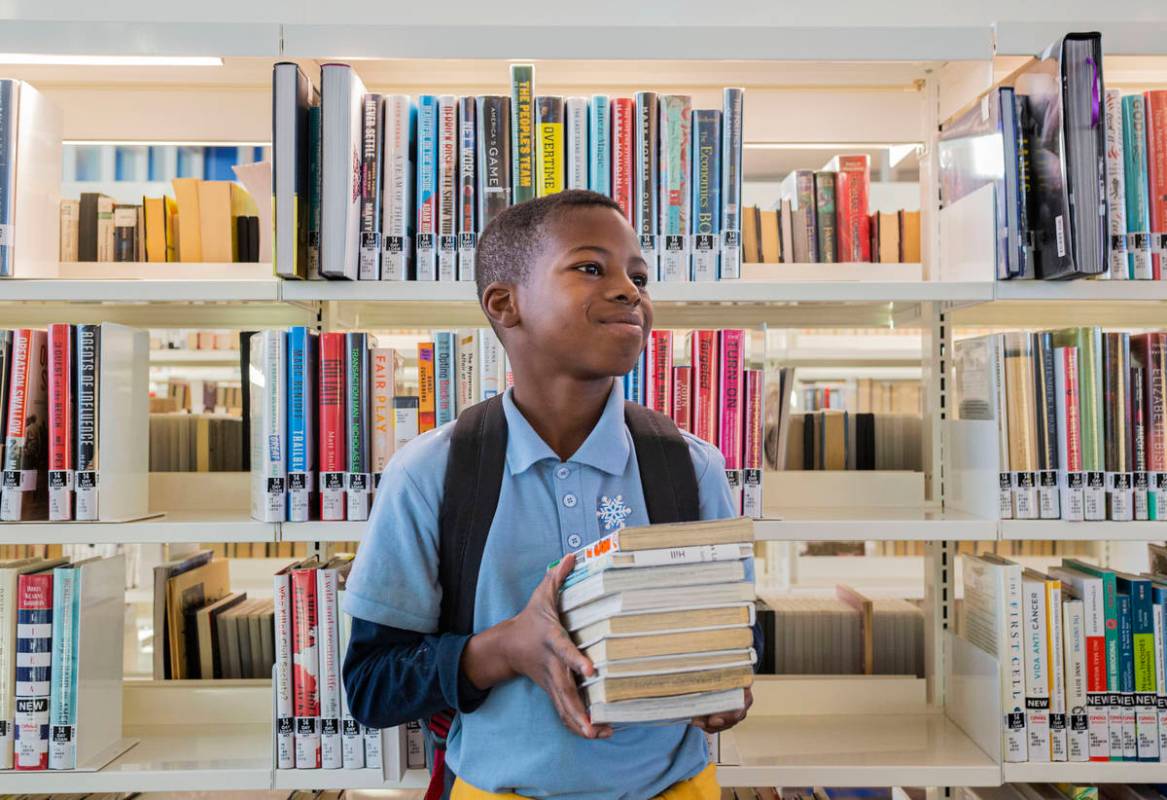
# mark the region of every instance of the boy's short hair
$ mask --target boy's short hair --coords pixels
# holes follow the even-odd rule
[[[623,214],[621,207],[612,199],[602,194],[587,190],[567,190],[509,207],[492,220],[478,240],[475,265],[477,292],[481,301],[485,288],[494,282],[522,283],[537,253],[548,221],[576,208],[592,206],[608,208]]]

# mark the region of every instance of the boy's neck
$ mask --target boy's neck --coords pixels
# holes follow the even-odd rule
[[[563,376],[550,379],[532,379],[515,371],[512,397],[516,406],[535,431],[563,462],[568,460],[585,441],[601,417],[611,392],[614,378],[606,378],[590,381],[581,381]]]

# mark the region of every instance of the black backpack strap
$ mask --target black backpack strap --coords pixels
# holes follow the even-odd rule
[[[445,633],[472,634],[473,630],[476,588],[482,556],[498,502],[505,465],[507,429],[501,394],[488,400],[468,407],[459,414],[453,428],[439,519],[439,581],[442,591],[439,630]]]
[[[687,443],[670,417],[626,400],[625,407],[625,419],[634,442],[649,521],[655,524],[699,520],[699,501],[697,481]]]

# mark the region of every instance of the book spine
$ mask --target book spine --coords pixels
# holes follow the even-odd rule
[[[721,224],[722,230],[720,279],[736,279],[741,277],[742,183],[742,169],[744,90],[739,88],[725,88],[723,93],[721,164]]]
[[[692,279],[696,281],[717,280],[719,276],[719,265],[721,246],[721,204],[720,189],[721,163],[721,112],[714,110],[697,110],[692,112],[692,234]]]
[[[48,378],[48,439],[49,459],[48,464],[49,520],[71,520],[73,516],[72,504],[74,475],[73,450],[73,387],[74,373],[72,368],[74,327],[68,324],[51,324],[48,330],[49,363]]]
[[[74,262],[79,261],[79,201],[73,200],[62,200],[60,210],[60,261],[65,262]]]
[[[997,425],[999,460],[999,470],[998,515],[1000,519],[1013,519],[1013,475],[1010,466],[1009,407],[1005,375],[1004,335],[996,335],[991,340],[990,347],[995,395],[995,416]]]
[[[115,205],[112,198],[99,195],[97,202],[97,262],[114,262],[114,248],[115,238],[114,221]]]
[[[1055,381],[1054,392],[1059,458],[1058,480],[1060,496],[1059,505],[1064,520],[1080,522],[1083,518],[1083,490],[1084,476],[1081,470],[1081,449],[1078,386],[1078,363],[1076,347],[1058,347],[1054,353]]]
[[[404,446],[417,437],[419,424],[418,417],[418,398],[414,396],[394,396],[393,401],[394,420],[393,424],[394,442],[394,451],[399,450]]]
[[[418,98],[417,121],[416,194],[416,236],[415,249],[416,279],[420,281],[437,281],[438,193],[438,97],[424,94]]]
[[[692,432],[692,398],[693,366],[683,365],[673,367],[672,390],[672,417],[679,430],[687,432]]]
[[[76,428],[74,498],[74,519],[91,521],[99,519],[100,448],[99,435],[101,352],[101,325],[82,324],[76,327],[76,404],[74,418]]]
[[[1118,697],[1120,706],[1121,734],[1122,747],[1120,752],[1124,761],[1138,761],[1138,749],[1137,720],[1135,706],[1135,679],[1132,611],[1130,594],[1119,592],[1117,597],[1119,676],[1119,687]]]
[[[52,648],[48,743],[48,769],[74,769],[76,765],[77,646],[79,630],[78,570],[70,565],[53,569]]]
[[[418,433],[424,433],[434,428],[436,424],[436,387],[435,383],[434,342],[420,342],[418,348]]]
[[[1059,457],[1056,400],[1054,393],[1056,379],[1052,335],[1048,332],[1039,332],[1034,336],[1034,376],[1037,444],[1037,476],[1039,517],[1043,519],[1059,519],[1061,515],[1058,476]]]
[[[1002,601],[1006,627],[1002,651],[999,655],[1002,659],[1003,700],[1006,711],[1004,741],[1005,761],[1020,762],[1028,760],[1028,744],[1026,724],[1026,663],[1025,654],[1026,644],[1022,573],[1020,565],[1011,564],[1001,568]]]
[[[589,162],[588,129],[589,103],[586,97],[568,97],[565,102],[565,134],[566,170],[565,183],[567,189],[589,189]]]
[[[365,768],[379,771],[383,770],[382,730],[361,726],[364,748]]]
[[[646,405],[653,410],[671,416],[672,411],[671,400],[673,357],[673,331],[663,330],[652,331],[646,359],[647,390]]]
[[[338,587],[338,574],[336,569],[321,568],[314,571],[316,582],[318,668],[321,766],[326,769],[338,769],[343,767],[343,751],[340,727],[341,709],[339,632],[337,595]]]
[[[48,768],[48,742],[51,683],[53,609],[53,572],[19,575],[17,593],[17,628],[15,662],[15,717],[14,762],[16,770],[44,770]]]
[[[414,225],[413,204],[414,182],[414,135],[416,123],[416,111],[408,95],[387,95],[383,100],[382,195],[382,215],[381,280],[408,280],[413,264],[413,241]]]
[[[838,260],[836,250],[836,173],[828,171],[821,171],[814,174],[816,216],[816,234],[819,251],[819,262],[824,263],[833,263]]]
[[[659,266],[659,280],[664,281],[685,281],[691,279],[689,243],[692,203],[690,186],[691,170],[691,123],[692,119],[691,98],[685,95],[664,95],[659,98],[659,212],[658,233],[663,237]]]
[[[658,95],[653,92],[638,92],[635,96],[634,156],[635,160],[634,185],[634,227],[640,238],[641,251],[651,277],[658,275],[658,218],[657,214],[659,186],[658,167],[659,160],[658,117]]]
[[[14,276],[15,235],[14,214],[16,203],[16,186],[18,123],[18,112],[17,101],[20,91],[18,82],[14,80],[0,80],[0,278]]]
[[[871,261],[868,203],[869,185],[869,161],[867,155],[839,156],[836,181],[838,236],[838,257],[840,261],[865,262]]]
[[[1148,517],[1152,520],[1167,520],[1167,335],[1160,333],[1151,333],[1141,335],[1146,372],[1145,405],[1147,465],[1149,472]]]
[[[1153,275],[1151,256],[1152,249],[1149,212],[1147,175],[1148,171],[1145,102],[1140,94],[1122,97],[1123,127],[1123,154],[1124,158],[1123,181],[1125,192],[1125,219],[1127,227],[1128,275],[1133,279],[1152,279]]]
[[[743,437],[742,490],[742,515],[755,519],[763,519],[763,463],[762,459],[763,437],[763,372],[759,369],[748,369],[744,371]]]
[[[286,518],[286,483],[287,473],[286,448],[284,440],[286,428],[286,364],[284,331],[267,330],[252,335],[250,350],[252,377],[251,383],[252,507],[252,518],[265,522],[283,522]]]
[[[1146,135],[1147,149],[1150,229],[1153,255],[1152,261],[1153,279],[1158,280],[1163,279],[1163,266],[1167,256],[1167,90],[1152,90],[1144,93],[1146,118]]]
[[[500,341],[492,328],[485,328],[478,331],[479,353],[479,393],[475,402],[488,399],[505,391],[503,372],[503,363],[506,358]]]
[[[798,222],[805,226],[805,235],[807,251],[807,262],[817,264],[820,260],[820,250],[818,242],[817,199],[815,184],[815,173],[810,170],[797,170],[795,174],[798,205],[800,213]]]
[[[114,211],[113,226],[114,230],[113,253],[112,262],[136,262],[136,235],[137,213],[135,206],[125,205],[116,205]]]
[[[1123,120],[1121,94],[1118,90],[1106,90],[1105,95],[1106,128],[1105,137],[1106,171],[1106,203],[1109,220],[1108,265],[1104,276],[1114,279],[1130,279],[1126,220],[1125,159],[1123,151]]]
[[[307,214],[301,212],[301,203],[306,206],[308,198],[302,194],[306,181],[308,86],[307,78],[296,64],[279,62],[273,66],[272,147],[272,205],[275,234],[272,253],[275,275],[289,278],[306,278],[305,248],[307,228]],[[152,251],[150,261],[158,260]]]
[[[287,570],[274,575],[273,590],[275,669],[274,673],[276,705],[275,711],[276,765],[277,769],[290,769],[296,766],[294,739],[295,708],[293,701],[293,668],[292,663],[293,641],[293,623],[291,577]]]
[[[1013,517],[1017,519],[1039,519],[1037,483],[1037,442],[1034,377],[1034,335],[1026,332],[1003,334],[1009,442],[1009,468],[1013,475]]]
[[[457,280],[457,185],[458,99],[450,94],[438,97],[437,158],[437,196],[438,280],[443,281]]]
[[[1130,334],[1106,332],[1104,336],[1103,362],[1106,492],[1108,519],[1126,521],[1133,519],[1133,481],[1131,433]]]
[[[538,135],[537,158],[537,171],[538,179],[536,184],[537,196],[542,197],[562,191],[565,185],[565,168],[564,101],[562,97],[550,96],[541,96],[536,98],[536,126]]]
[[[13,357],[13,369],[10,375],[12,385],[8,416],[8,435],[6,440],[4,481],[0,502],[0,520],[43,519],[47,517],[47,483],[42,475],[47,465],[45,446],[47,442],[47,387],[48,357],[47,338],[44,331],[23,329],[18,332]],[[19,344],[23,352],[18,356],[16,349]]]
[[[287,444],[288,448],[287,497],[287,516],[290,521],[308,521],[311,513],[311,501],[315,488],[315,441],[312,423],[315,409],[316,355],[316,336],[304,326],[294,326],[287,332]]]
[[[383,102],[380,94],[369,93],[362,96],[362,137],[360,185],[360,235],[358,276],[360,280],[379,280],[381,276],[381,233],[382,215],[381,204],[382,148]]]
[[[317,769],[321,767],[320,692],[320,661],[316,569],[296,569],[291,574],[293,636],[292,641],[292,683],[294,695],[294,718],[295,722],[294,743],[296,769]]]
[[[1099,578],[1085,577],[1076,585],[1084,603],[1085,647],[1087,686],[1087,704],[1090,758],[1094,761],[1110,761],[1111,737],[1109,719],[1108,669],[1106,639],[1106,619],[1103,583]]]
[[[1028,734],[1029,762],[1049,762],[1051,757],[1049,681],[1047,671],[1048,659],[1046,625],[1046,603],[1044,582],[1025,580],[1023,584],[1024,606],[1026,685],[1026,727]]]
[[[368,334],[361,332],[350,332],[346,336],[346,353],[345,396],[347,432],[346,496],[347,506],[347,520],[364,520],[368,518],[372,485],[370,470],[370,380]]]
[[[1067,735],[1067,752],[1068,762],[1087,762],[1090,756],[1087,705],[1084,605],[1081,600],[1067,600],[1062,605],[1064,641],[1064,670],[1066,685],[1065,707],[1068,714],[1066,727]]]
[[[477,208],[478,204],[477,191],[477,103],[475,98],[467,96],[458,101],[458,204],[457,223],[458,247],[457,261],[458,265],[458,279],[462,281],[473,281],[475,277],[475,251],[477,240]]]
[[[637,219],[634,191],[637,165],[634,134],[637,124],[637,111],[635,101],[630,98],[615,98],[611,103],[611,196],[618,204],[629,224],[635,224]]]
[[[511,161],[513,173],[511,183],[513,191],[513,203],[518,204],[536,197],[535,163],[535,113],[533,87],[533,75],[534,69],[532,65],[512,64],[511,69],[511,110],[512,152]]]
[[[322,207],[321,196],[323,164],[322,139],[322,108],[319,103],[308,108],[308,162],[309,184],[307,203],[308,249],[307,279],[320,279],[321,243]]]
[[[466,408],[479,401],[481,390],[478,372],[479,350],[479,333],[475,328],[449,335],[450,361],[449,373],[451,413],[447,419],[452,419]],[[439,405],[441,401],[441,390],[439,385]],[[440,362],[438,368],[440,384]],[[439,355],[435,351],[435,359]]]
[[[32,370],[32,331],[26,328],[15,331],[12,348],[3,471],[3,484],[0,488],[0,520],[21,520],[21,498],[22,481],[21,469],[25,439],[26,409],[28,402],[29,383]]]
[[[1139,761],[1160,761],[1156,691],[1156,661],[1154,627],[1154,604],[1150,580],[1130,580],[1129,584],[1131,603],[1134,710],[1136,717],[1137,752]]]
[[[407,755],[406,764],[408,769],[426,769],[426,749],[424,735],[420,722],[411,722],[406,724],[405,732],[407,745]]]
[[[1045,583],[1046,593],[1046,620],[1047,650],[1049,657],[1048,673],[1049,681],[1051,761],[1068,761],[1067,724],[1064,661],[1064,633],[1062,627],[1062,603],[1060,581],[1048,579]]]
[[[345,686],[343,681],[338,675],[338,684],[340,695],[342,765],[344,769],[363,769],[366,765],[364,735],[361,730],[361,726],[352,715]],[[351,633],[351,617],[343,612],[344,604],[344,590],[337,592],[337,601],[339,632],[338,665],[342,664],[348,649]]]
[[[1156,717],[1160,760],[1167,751],[1167,590],[1158,586],[1152,586],[1154,600],[1153,609],[1154,643],[1156,682]]]
[[[611,103],[607,95],[592,95],[588,117],[588,189],[606,196],[612,196],[612,184],[611,177],[612,165],[611,150],[612,146],[611,131]]]
[[[1131,397],[1130,412],[1133,479],[1133,503],[1134,519],[1144,521],[1149,519],[1149,476],[1147,464],[1147,431],[1145,411],[1146,405],[1146,375],[1145,364],[1140,357],[1136,362],[1133,347],[1130,374]]]
[[[477,114],[479,129],[477,135],[477,174],[478,186],[477,234],[481,234],[493,219],[511,204],[512,179],[511,156],[511,106],[509,96],[480,96],[478,100]]]
[[[1099,328],[1079,328],[1076,333],[1079,365],[1079,389],[1083,469],[1086,475],[1084,490],[1084,517],[1086,521],[1105,520],[1107,512],[1105,458],[1105,426],[1104,422],[1102,336]]]
[[[372,471],[374,488],[378,488],[381,476],[394,452],[393,421],[393,401],[395,394],[395,382],[397,362],[397,355],[395,350],[387,348],[377,348],[372,351],[372,386],[371,431]]]
[[[345,333],[328,332],[320,334],[319,399],[319,420],[320,519],[326,521],[339,521],[345,519],[346,508],[345,487],[346,457],[348,452],[345,397],[347,373],[345,359]]]
[[[740,329],[725,329],[718,332],[719,348],[718,360],[719,366],[719,388],[718,445],[726,463],[727,480],[740,506],[739,494],[741,485],[743,409],[742,405],[743,371],[745,356],[745,331]]]
[[[625,400],[643,405],[646,401],[646,389],[645,384],[647,349],[642,350],[636,364],[631,371],[624,376]]]
[[[434,347],[435,413],[435,425],[440,426],[452,421],[455,417],[457,385],[455,375],[455,337],[452,331],[435,331],[434,336]]]
[[[718,348],[716,330],[697,330],[692,333],[690,341],[691,361],[693,368],[693,433],[699,438],[714,445],[718,443],[718,417],[720,405]]]
[[[360,80],[349,65],[325,64],[321,66],[322,146],[321,189],[321,271],[324,277],[353,280],[359,277],[361,218],[361,155],[363,148],[363,104],[364,90]]]

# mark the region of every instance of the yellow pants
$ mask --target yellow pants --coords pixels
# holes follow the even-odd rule
[[[720,800],[720,791],[717,781],[715,765],[709,764],[706,768],[693,777],[672,786],[652,800]],[[451,794],[451,800],[522,800],[521,795],[492,793],[480,790],[459,779],[455,781]]]

